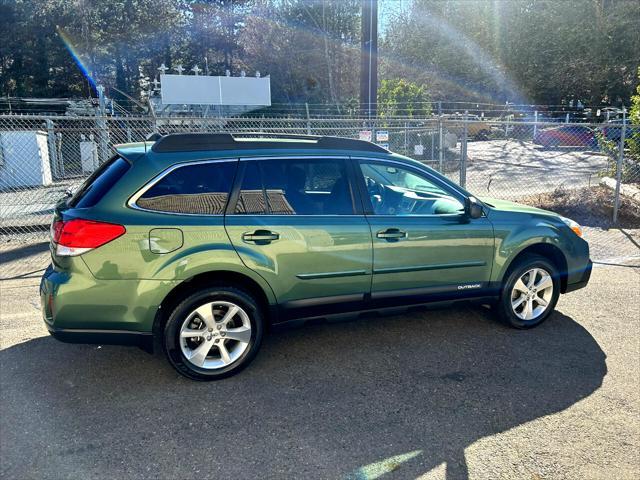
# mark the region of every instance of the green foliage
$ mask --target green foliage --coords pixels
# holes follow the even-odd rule
[[[629,114],[629,118],[631,123],[635,125],[640,125],[640,67],[638,67],[637,74],[637,79],[636,94],[631,97],[631,106]]]
[[[639,111],[640,109],[640,67],[638,73],[638,86],[636,87],[637,95],[632,96],[632,106],[629,113],[628,119],[628,123],[632,128],[627,127],[625,139],[625,151],[622,166],[621,179],[623,183],[640,183],[640,130],[635,126],[640,125]],[[617,173],[617,163],[620,151],[620,141],[607,140],[602,132],[596,132],[597,141],[601,151],[610,157],[608,169],[602,173],[606,176],[616,177]]]
[[[630,137],[627,141],[627,147],[629,151],[629,156],[632,162],[635,162],[635,181],[640,183],[640,129],[633,129]],[[629,114],[629,120],[632,125],[640,125],[640,66],[638,69],[638,84],[636,88],[636,94],[632,96],[631,103],[631,108]]]
[[[404,79],[385,79],[381,81],[378,91],[378,109],[380,116],[386,117],[403,116],[413,117],[414,116],[425,116],[431,114],[431,107],[429,103],[429,97],[424,86],[415,84]]]

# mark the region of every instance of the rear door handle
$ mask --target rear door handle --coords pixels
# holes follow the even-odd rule
[[[376,236],[379,238],[389,240],[397,240],[407,238],[407,233],[396,228],[389,228],[385,230],[377,232]]]
[[[251,242],[262,243],[267,244],[271,242],[279,239],[279,234],[277,233],[266,230],[257,230],[252,233],[244,233],[242,236],[243,241],[247,242]]]

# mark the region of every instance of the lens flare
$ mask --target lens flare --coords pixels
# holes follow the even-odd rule
[[[60,26],[56,27],[57,32],[65,47],[70,54],[76,64],[81,71],[83,75],[88,81],[92,88],[96,89],[96,84],[93,78],[90,73],[88,66],[88,62],[85,58],[83,61],[82,55],[74,45],[71,38]]]

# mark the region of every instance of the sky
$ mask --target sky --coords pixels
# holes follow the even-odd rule
[[[408,9],[414,0],[379,0],[378,10],[379,30],[381,34],[384,34],[387,27],[391,19],[395,16],[399,14],[404,10]]]

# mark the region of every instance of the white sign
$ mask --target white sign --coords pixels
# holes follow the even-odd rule
[[[222,105],[252,105],[271,106],[270,85],[270,78],[242,77],[230,77],[222,76],[218,78],[220,82],[221,99]]]
[[[372,131],[370,130],[363,130],[359,132],[359,139],[363,141],[366,141],[371,142],[372,138]]]
[[[414,155],[422,156],[424,153],[424,146],[422,145],[414,145]]]
[[[381,130],[376,132],[376,141],[379,142],[388,142],[389,140],[389,132],[385,130]]]
[[[182,75],[160,74],[162,103],[166,105],[175,104],[198,105],[248,105],[271,106],[270,87],[270,78],[212,76],[192,75]]]

